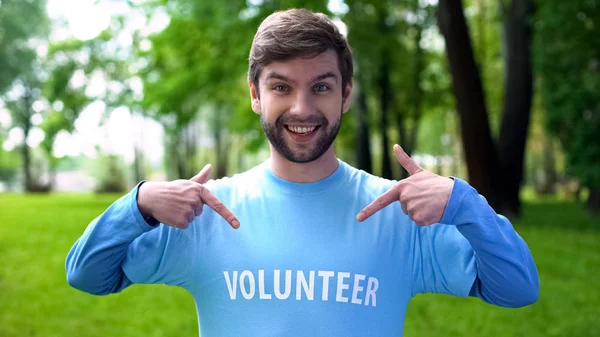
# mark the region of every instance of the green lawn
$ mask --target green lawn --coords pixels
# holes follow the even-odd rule
[[[64,261],[68,250],[92,218],[103,211],[117,196],[72,195],[32,196],[0,194],[0,337],[55,336],[128,336],[198,336],[194,303],[190,295],[182,289],[163,286],[133,286],[120,294],[103,297],[88,295],[70,288],[65,281]],[[515,225],[532,250],[540,272],[541,284],[541,296],[537,304],[523,309],[503,309],[484,304],[476,299],[459,299],[441,295],[421,295],[411,302],[406,322],[405,337],[451,336],[527,336],[550,336],[573,337],[600,336],[600,218],[589,217],[578,204],[548,200],[528,203],[524,209],[524,219]]]

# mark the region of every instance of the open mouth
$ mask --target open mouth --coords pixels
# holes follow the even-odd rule
[[[320,128],[320,125],[310,126],[297,126],[285,125],[286,129],[291,132],[298,135],[309,135],[315,132]]]

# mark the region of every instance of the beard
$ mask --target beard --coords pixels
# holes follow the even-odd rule
[[[313,115],[303,119],[296,116],[291,116],[284,114],[277,119],[273,125],[264,118],[264,114],[260,113],[260,119],[261,125],[268,139],[275,150],[287,160],[294,163],[308,163],[318,159],[331,147],[341,127],[342,112],[340,112],[339,118],[330,125],[328,120],[322,116],[317,116]],[[315,139],[310,142],[315,145],[308,145],[304,150],[292,150],[286,138],[285,133],[289,132],[285,125],[294,123],[302,123],[319,124],[318,130],[313,131],[318,133]]]

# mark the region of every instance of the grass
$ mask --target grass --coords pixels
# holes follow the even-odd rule
[[[74,195],[62,194],[48,196],[0,194],[0,337],[59,336],[125,336],[129,337],[198,336],[195,308],[191,295],[181,289],[156,285],[131,287],[122,293],[103,297],[90,296],[70,288],[65,280],[64,259],[71,246],[92,218],[101,213],[117,196]],[[588,215],[580,204],[546,199],[524,205],[524,218],[514,225],[529,244],[538,266],[541,282],[541,297],[535,305],[519,309],[504,309],[485,304],[477,299],[460,299],[442,295],[419,295],[411,302],[405,326],[405,337],[452,336],[525,336],[529,337],[540,336],[600,336],[600,218]]]

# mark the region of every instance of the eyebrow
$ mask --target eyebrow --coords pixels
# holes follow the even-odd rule
[[[275,79],[281,80],[293,84],[297,84],[297,82],[288,78],[288,77],[277,73],[273,71],[269,72],[264,80]],[[334,79],[337,84],[338,80],[338,76],[335,73],[331,72],[326,72],[311,79],[311,83],[314,83],[326,79],[330,78]]]
[[[338,77],[335,73],[331,72],[327,72],[313,78],[311,81],[312,83],[324,80],[325,79],[331,78],[335,80],[336,84],[338,81]]]

